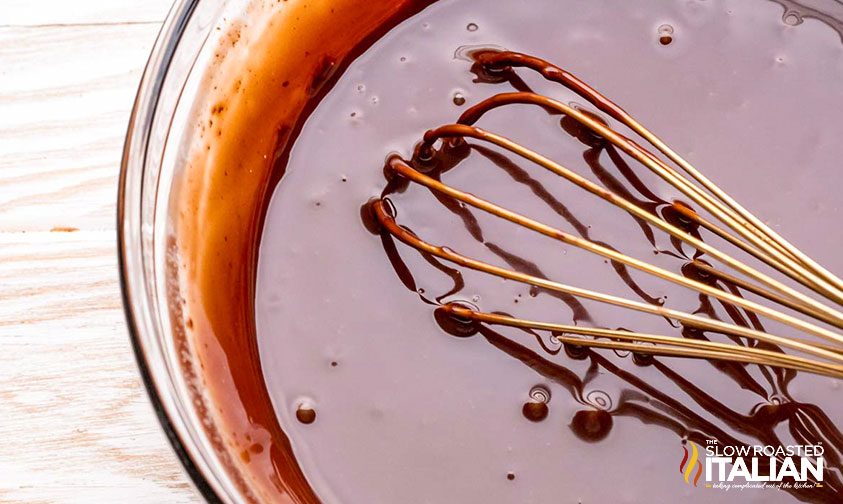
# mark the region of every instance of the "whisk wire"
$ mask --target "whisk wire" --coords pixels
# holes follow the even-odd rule
[[[764,363],[775,361],[788,368],[810,371],[843,378],[843,366],[786,354],[769,350],[708,341],[641,333],[629,331],[585,327],[528,320],[511,317],[503,314],[480,312],[452,303],[444,306],[444,310],[460,318],[497,325],[554,332],[554,338],[563,343],[588,346],[594,340],[587,340],[565,336],[572,334],[605,338],[630,342],[656,343],[660,345],[617,345],[618,341],[602,341],[603,348],[626,350],[648,354],[654,354],[664,351],[664,345],[680,347],[684,350],[671,354],[678,356],[698,356],[702,358],[711,358],[710,352],[726,352],[738,357],[752,358],[753,360],[728,359],[741,362]],[[706,354],[695,353],[696,349],[707,350]]]

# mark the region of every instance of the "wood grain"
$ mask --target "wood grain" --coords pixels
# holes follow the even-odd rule
[[[0,503],[47,502],[75,503],[112,502],[186,503],[200,500],[182,471],[155,418],[136,369],[123,317],[116,265],[115,201],[122,142],[137,84],[151,46],[169,6],[169,0],[123,1],[3,0],[0,17],[0,441]]]
[[[77,24],[116,24],[150,22],[158,23],[162,22],[171,4],[171,0],[91,0],[79,1],[57,0],[3,0],[0,12],[0,26],[40,26]]]

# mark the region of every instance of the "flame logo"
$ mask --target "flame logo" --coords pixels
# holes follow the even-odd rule
[[[693,485],[696,487],[701,476],[702,470],[702,465],[699,460],[699,451],[697,446],[695,443],[688,441],[691,447],[690,460],[689,459],[689,452],[687,447],[683,446],[684,455],[680,464],[680,474],[683,474],[685,483],[691,485],[690,477],[693,471],[696,467],[696,474],[693,479]]]

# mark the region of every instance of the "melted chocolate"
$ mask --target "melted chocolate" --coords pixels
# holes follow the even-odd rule
[[[310,113],[283,159],[284,170],[265,217],[254,302],[260,363],[276,416],[314,493],[324,502],[555,502],[562,496],[582,502],[666,502],[840,501],[843,407],[838,399],[840,381],[766,367],[660,358],[556,345],[549,335],[468,323],[436,307],[453,301],[528,318],[712,339],[720,337],[652,317],[519,285],[456,267],[397,243],[374,224],[366,200],[388,193],[400,222],[427,240],[527,273],[771,331],[782,328],[738,309],[543,238],[397,178],[384,181],[383,160],[392,150],[409,159],[426,129],[453,122],[467,107],[497,92],[535,90],[566,102],[585,100],[504,60],[490,72],[462,58],[461,47],[502,46],[560,62],[625,107],[741,202],[833,272],[843,270],[839,163],[843,148],[836,135],[843,130],[843,46],[837,33],[814,19],[795,26],[783,22],[781,8],[771,1],[622,2],[607,17],[605,4],[540,0],[527,11],[514,1],[438,2],[390,31],[339,74],[331,63],[317,65],[317,75],[338,78]],[[431,156],[422,145],[418,152],[430,176],[657,265],[742,293],[734,286],[705,276],[704,256],[530,163],[470,140]],[[613,147],[544,109],[516,104],[484,115],[477,124],[535,149],[720,247],[718,239],[697,228],[676,191]],[[821,489],[728,493],[688,486],[677,471],[688,440],[702,446],[711,438],[730,445],[824,443],[828,468]],[[620,111],[598,100],[578,106],[616,119]],[[588,90],[568,74],[552,71],[544,77]],[[537,382],[543,383],[553,404],[533,396]],[[672,28],[666,45],[663,25]]]
[[[250,2],[242,19],[223,18],[223,25],[217,27],[218,43],[196,98],[197,122],[191,141],[191,150],[174,189],[173,242],[168,260],[175,341],[198,413],[221,462],[245,500],[252,502],[319,502],[298,465],[288,438],[277,421],[262,375],[255,332],[254,294],[260,233],[269,196],[286,166],[289,139],[295,138],[308,115],[347,65],[399,22],[428,5],[433,0],[406,0],[371,2],[366,9],[360,9],[357,0],[333,0],[329,3],[306,0],[290,0],[283,2]]]

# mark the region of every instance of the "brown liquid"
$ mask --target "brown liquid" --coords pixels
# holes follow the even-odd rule
[[[240,110],[216,166],[231,165],[233,177],[217,177],[219,205],[208,219],[220,223],[196,255],[210,258],[196,284],[208,318],[196,328],[221,346],[215,369],[231,370],[234,389],[213,385],[221,396],[242,401],[248,421],[230,419],[271,453],[272,465],[249,465],[278,487],[327,502],[657,502],[721,500],[735,502],[839,502],[843,412],[836,380],[766,368],[616,354],[555,345],[549,336],[471,326],[437,316],[436,304],[454,300],[527,318],[703,337],[671,327],[667,321],[508,283],[425,258],[361,223],[360,207],[384,189],[382,164],[390,150],[408,157],[426,129],[454,121],[465,107],[498,92],[528,87],[566,101],[583,99],[527,73],[476,76],[469,61],[453,58],[458,47],[490,44],[540,55],[571,70],[622,105],[758,215],[832,271],[843,271],[839,168],[843,147],[836,138],[843,129],[843,46],[837,33],[814,19],[789,27],[775,2],[626,2],[608,7],[594,2],[539,1],[528,10],[510,2],[439,2],[407,20],[372,45],[366,34],[381,32],[419,5],[373,14],[356,34],[362,45],[349,53],[350,41],[312,40],[330,58],[304,60],[310,74],[288,61],[286,73],[269,74],[280,86],[259,85],[249,98],[267,105],[252,117]],[[780,332],[781,328],[708,299],[528,233],[410,185],[391,196],[401,222],[426,239],[524,272]],[[695,255],[661,233],[531,165],[474,142],[471,149],[455,150],[441,174],[444,181],[674,271]],[[491,112],[477,124],[526,144],[668,219],[677,192],[586,131],[533,106]],[[703,447],[708,438],[727,444],[781,444],[824,441],[828,466],[825,487],[806,491],[725,493],[686,485],[677,471],[687,439]],[[254,252],[266,191],[280,177],[265,218],[255,292],[257,347],[248,309],[251,305]],[[544,386],[553,398],[540,408],[529,391]],[[278,89],[303,90],[295,104],[276,97]],[[673,25],[670,44],[661,43],[660,25]],[[246,150],[246,138],[261,140]],[[350,8],[345,17],[364,16]]]
[[[170,265],[180,275],[183,286],[173,294],[176,318],[184,321],[175,327],[178,349],[185,357],[183,366],[193,390],[199,415],[210,419],[205,424],[223,463],[246,498],[254,502],[318,502],[295,459],[288,438],[279,426],[263,381],[254,328],[254,290],[260,232],[269,194],[284,170],[289,139],[295,137],[304,120],[346,65],[397,23],[431,2],[423,0],[369,2],[366,9],[360,9],[357,0],[314,1],[308,0],[287,0],[278,3],[254,2],[247,14],[259,17],[263,24],[232,21],[225,31],[202,86],[193,148],[174,196],[178,209],[174,224],[179,263]]]

